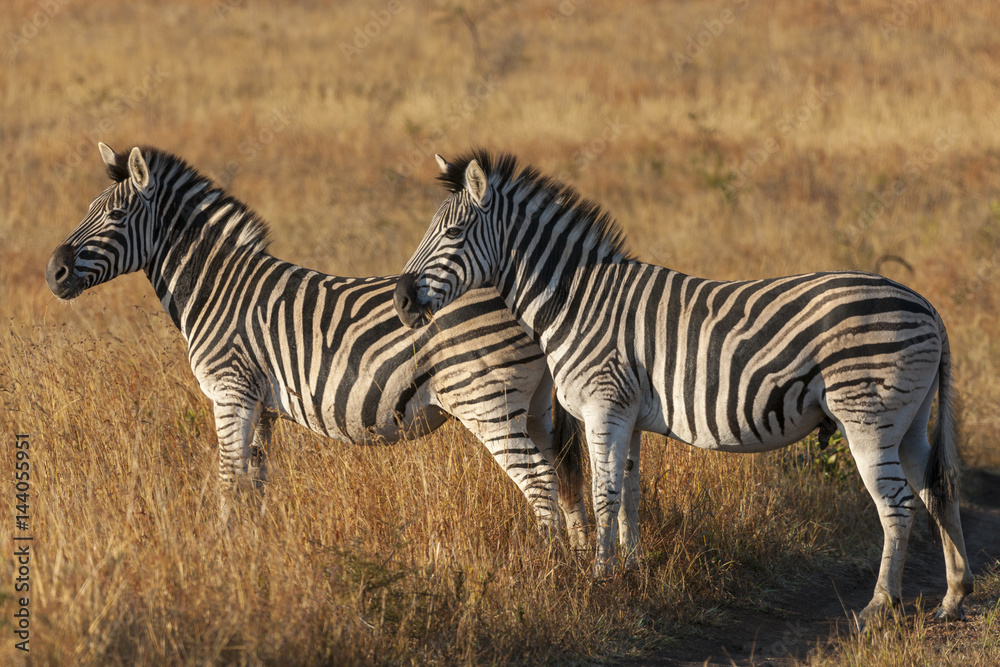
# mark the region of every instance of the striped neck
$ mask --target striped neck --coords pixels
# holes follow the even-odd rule
[[[550,334],[564,322],[576,317],[578,299],[595,274],[603,274],[634,261],[625,248],[620,230],[614,220],[591,201],[582,199],[568,186],[545,179],[539,188],[539,178],[525,178],[524,172],[505,187],[498,187],[490,215],[495,232],[501,240],[500,266],[495,280],[497,288],[508,307],[544,350]]]
[[[187,336],[191,321],[196,318],[203,300],[198,297],[210,291],[222,274],[233,270],[233,262],[236,258],[268,253],[268,229],[266,223],[244,203],[229,195],[180,159],[153,149],[147,158],[156,186],[151,202],[152,234],[145,272],[158,298],[176,326]]]

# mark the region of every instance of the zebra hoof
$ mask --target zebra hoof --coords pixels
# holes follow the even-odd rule
[[[852,615],[854,630],[860,635],[864,635],[867,630],[877,627],[884,618],[891,606],[883,602],[877,603],[874,601],[860,612]]]
[[[603,580],[610,579],[615,571],[612,563],[601,560],[603,559],[598,558],[594,565],[594,580]]]
[[[623,566],[624,571],[629,572],[634,572],[640,569],[641,554],[636,550],[629,552],[624,561]]]
[[[950,608],[942,607],[935,612],[932,619],[936,622],[957,622],[966,620],[966,616],[961,606]]]

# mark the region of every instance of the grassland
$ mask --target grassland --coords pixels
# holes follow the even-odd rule
[[[276,8],[252,1],[138,3],[13,0],[0,15],[0,151],[0,432],[3,442],[0,608],[0,662],[23,660],[13,645],[13,434],[32,436],[31,660],[39,664],[532,662],[643,659],[706,629],[733,623],[825,570],[875,567],[881,540],[875,514],[846,453],[831,460],[808,442],[772,455],[718,456],[648,437],[643,458],[642,539],[648,554],[640,572],[602,583],[589,578],[587,561],[537,539],[525,502],[470,436],[453,424],[422,440],[389,448],[346,448],[285,422],[278,427],[273,480],[262,512],[246,507],[230,532],[216,531],[214,431],[210,407],[190,375],[184,347],[141,274],[119,278],[66,305],[53,299],[42,278],[47,257],[106,183],[96,146],[99,139],[120,150],[145,143],[171,150],[217,178],[271,221],[275,255],[341,276],[391,274],[401,268],[441,198],[432,153],[455,154],[475,144],[508,151],[575,184],[618,216],[640,258],[716,278],[750,278],[826,269],[877,270],[920,291],[941,311],[949,327],[963,414],[961,454],[969,469],[1000,468],[1000,324],[1000,46],[997,7],[983,2],[639,2],[613,7],[583,0],[467,3],[396,2],[286,3]],[[927,625],[914,613],[876,637],[822,641],[809,661],[826,664],[996,664],[1000,573],[981,571],[973,621],[959,630]]]

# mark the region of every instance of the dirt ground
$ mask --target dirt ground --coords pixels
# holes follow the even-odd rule
[[[813,581],[776,594],[771,602],[772,610],[766,613],[734,609],[726,610],[723,621],[711,627],[699,626],[680,638],[676,644],[646,658],[628,661],[626,665],[793,665],[805,660],[820,648],[827,648],[851,630],[851,612],[861,610],[870,599],[876,577],[877,561],[863,568],[846,566],[817,574]],[[978,574],[1000,562],[1000,472],[972,471],[964,477],[962,524],[973,573]],[[911,537],[903,585],[907,614],[916,613],[916,601],[922,596],[926,612],[932,610],[946,591],[944,562],[939,543],[930,537],[926,524],[914,530],[926,539]],[[934,624],[930,626],[930,638],[954,643],[980,636],[977,624],[992,602],[976,592],[964,602],[968,621],[958,624]]]

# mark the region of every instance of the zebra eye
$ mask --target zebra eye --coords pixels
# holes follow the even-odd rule
[[[445,236],[450,239],[455,239],[462,235],[462,229],[456,226],[452,226],[445,230]]]
[[[126,216],[125,211],[119,209],[115,209],[108,214],[108,217],[111,221],[116,222],[120,220]]]

